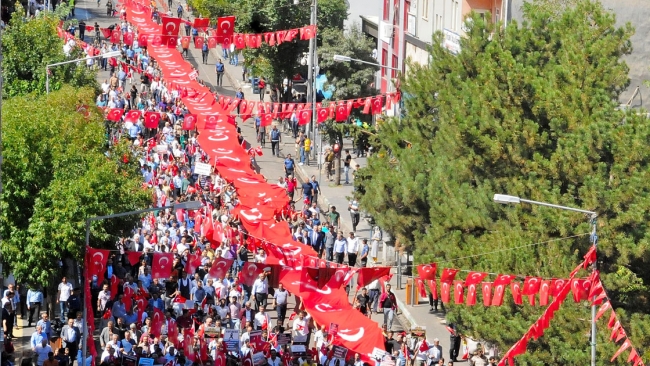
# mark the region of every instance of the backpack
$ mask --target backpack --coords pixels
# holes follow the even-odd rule
[[[329,162],[333,162],[334,158],[334,153],[332,153],[331,151],[327,154],[326,159],[326,161]]]
[[[217,72],[224,72],[224,66],[221,62],[221,64],[217,64],[216,66]]]
[[[304,142],[304,150],[307,152],[309,152],[311,147],[311,140],[308,138],[306,138]]]
[[[202,47],[202,51],[205,52],[209,51],[208,50],[208,45],[204,43]]]
[[[178,9],[177,7],[177,12],[180,13],[184,12],[183,11],[182,5],[179,4]]]
[[[271,136],[272,140],[278,140],[279,138],[279,130],[272,130],[271,132]]]

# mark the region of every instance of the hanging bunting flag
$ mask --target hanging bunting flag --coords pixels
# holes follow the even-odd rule
[[[517,281],[515,281],[511,283],[511,291],[513,298],[514,303],[517,305],[522,305],[523,301],[522,300],[521,287],[521,283]]]
[[[486,307],[491,305],[492,289],[493,283],[491,282],[482,282],[482,292],[483,302]]]
[[[541,283],[539,292],[540,302],[540,306],[546,306],[548,303],[550,292],[551,281],[549,280],[543,280]]]
[[[429,264],[422,264],[417,266],[417,271],[419,276],[424,280],[436,280],[437,264],[435,263],[431,263]]]
[[[454,299],[456,304],[461,304],[464,302],[463,299],[464,289],[462,280],[456,280],[453,282],[454,286]]]

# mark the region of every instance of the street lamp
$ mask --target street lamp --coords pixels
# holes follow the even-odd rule
[[[569,211],[578,212],[590,215],[592,229],[591,238],[593,247],[597,247],[597,240],[598,238],[596,234],[597,224],[597,212],[564,206],[543,202],[528,200],[515,196],[500,194],[495,194],[493,198],[493,202],[504,204],[516,204],[525,203]],[[592,318],[591,323],[591,366],[596,366],[596,307],[592,302],[591,311]],[[596,261],[592,266],[592,271],[596,271],[597,267]]]
[[[113,51],[107,52],[102,54],[93,56],[89,56],[82,58],[51,64],[46,65],[46,93],[49,94],[49,70],[51,67],[58,66],[66,64],[84,61],[88,59],[101,58],[107,58],[116,57],[121,55],[121,51]]]
[[[135,215],[156,211],[168,209],[179,210],[179,209],[194,210],[200,209],[203,205],[203,203],[199,201],[187,201],[161,207],[154,207],[140,210],[125,212],[102,216],[90,217],[86,219],[85,243],[84,254],[89,246],[90,238],[90,233],[91,223],[94,221],[99,221],[112,218]],[[83,334],[87,335],[87,308],[88,304],[84,301],[83,306]],[[87,353],[87,336],[82,336],[82,359],[85,361]],[[85,261],[85,254],[84,257],[84,268],[88,265]],[[87,281],[89,280],[85,277],[82,281]],[[83,282],[83,287],[85,290],[85,282]]]
[[[375,66],[377,67],[391,70],[400,71],[400,69],[398,68],[391,67],[382,65],[382,64],[370,62],[341,55],[334,55],[332,59],[337,62],[355,62],[362,63]]]

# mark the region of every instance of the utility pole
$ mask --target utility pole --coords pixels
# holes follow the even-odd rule
[[[316,154],[317,146],[315,145],[316,141],[317,113],[316,115],[316,78],[318,75],[316,50],[317,46],[316,37],[312,37],[309,42],[308,71],[307,100],[311,105],[311,117],[309,127],[309,131],[307,131],[307,135],[311,137],[311,149],[310,153],[316,159],[318,159],[318,155]],[[312,0],[310,25],[315,26],[317,25],[317,0]],[[317,165],[320,163],[316,160]]]

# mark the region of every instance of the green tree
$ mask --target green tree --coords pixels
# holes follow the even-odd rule
[[[89,88],[79,89],[67,86],[60,90],[41,97],[26,96],[9,98],[3,105],[3,189],[1,203],[0,228],[3,240],[1,250],[8,270],[13,273],[19,282],[45,285],[58,269],[57,258],[81,259],[85,240],[85,219],[89,217],[133,210],[145,207],[150,200],[150,194],[141,189],[141,177],[136,160],[124,145],[118,145],[108,159],[105,153],[105,133],[102,114],[95,108],[90,108],[88,118],[78,109],[93,102],[95,92]],[[136,224],[137,217],[95,222],[92,227],[92,247],[114,247],[115,235],[126,233]]]
[[[589,220],[580,214],[529,205],[503,206],[491,201],[496,192],[598,211],[599,267],[608,295],[636,346],[650,343],[648,307],[650,272],[646,259],[650,257],[650,196],[646,181],[650,176],[650,152],[647,148],[650,126],[645,118],[616,111],[618,95],[628,86],[628,68],[620,58],[631,51],[630,36],[634,32],[629,24],[617,28],[614,16],[596,2],[577,0],[574,5],[559,11],[547,8],[542,0],[524,6],[524,23],[511,22],[505,30],[498,24],[487,24],[477,15],[469,22],[467,36],[461,39],[461,52],[454,57],[441,46],[442,34],[434,37],[431,50],[432,60],[427,66],[412,65],[403,85],[407,115],[401,120],[382,124],[379,134],[382,148],[354,180],[362,206],[372,214],[380,225],[414,252],[417,263],[437,262],[444,267],[565,279],[590,246],[588,234],[562,241],[558,239],[590,232]],[[518,365],[583,365],[589,361],[589,306],[567,299],[541,340],[530,342],[526,354],[518,358]],[[509,349],[542,313],[542,307],[515,306],[508,294],[503,307],[448,306],[447,320],[458,323],[461,333],[497,344],[502,351]],[[608,338],[608,330],[602,320],[598,327],[598,365],[605,365],[617,347]]]
[[[344,30],[336,28],[325,29],[321,35],[323,44],[318,48],[320,72],[326,74],[328,82],[324,85],[325,89],[331,87],[333,90],[332,101],[356,99],[376,95],[377,91],[374,85],[375,73],[378,67],[366,64],[353,62],[337,62],[333,60],[333,55],[341,55],[373,63],[377,62],[372,56],[375,45],[373,41],[364,35],[357,23],[353,23],[348,29]],[[338,123],[329,119],[323,126],[322,131],[328,138],[331,143],[342,141],[344,135],[351,135],[357,143],[365,143],[374,136],[374,128],[367,124],[359,126],[355,123]],[[342,155],[338,154],[335,164],[335,184],[340,185],[340,159]],[[369,122],[370,114],[363,115],[359,109],[353,109],[353,117]]]
[[[34,92],[44,94],[46,90],[46,65],[64,61],[70,59],[83,58],[83,51],[76,46],[70,56],[66,56],[63,52],[63,40],[58,37],[56,28],[61,20],[57,13],[42,12],[40,16],[26,21],[23,17],[24,9],[17,3],[8,27],[3,33],[2,39],[3,45],[3,64],[4,90],[5,96],[23,95]],[[76,87],[97,86],[94,73],[86,68],[83,62],[80,66],[75,63],[63,65],[50,69],[50,90],[58,90],[65,82]]]
[[[230,0],[189,0],[188,2],[193,9],[194,9],[194,13],[202,17],[206,17],[213,18],[232,15],[232,14],[236,14],[238,7],[238,2]]]
[[[311,1],[301,0],[297,5],[293,5],[293,0],[243,0],[239,2],[236,31],[244,33],[261,33],[298,28],[310,24],[310,7]],[[280,45],[269,46],[265,43],[258,49],[245,49],[244,54],[247,66],[251,66],[255,74],[269,77],[271,82],[278,83],[285,78],[289,78],[300,70],[300,60],[309,47],[309,42],[302,41],[297,37],[293,42],[285,42]],[[343,29],[343,21],[347,18],[347,6],[344,0],[319,0],[318,4],[317,17],[319,32],[331,28]]]

